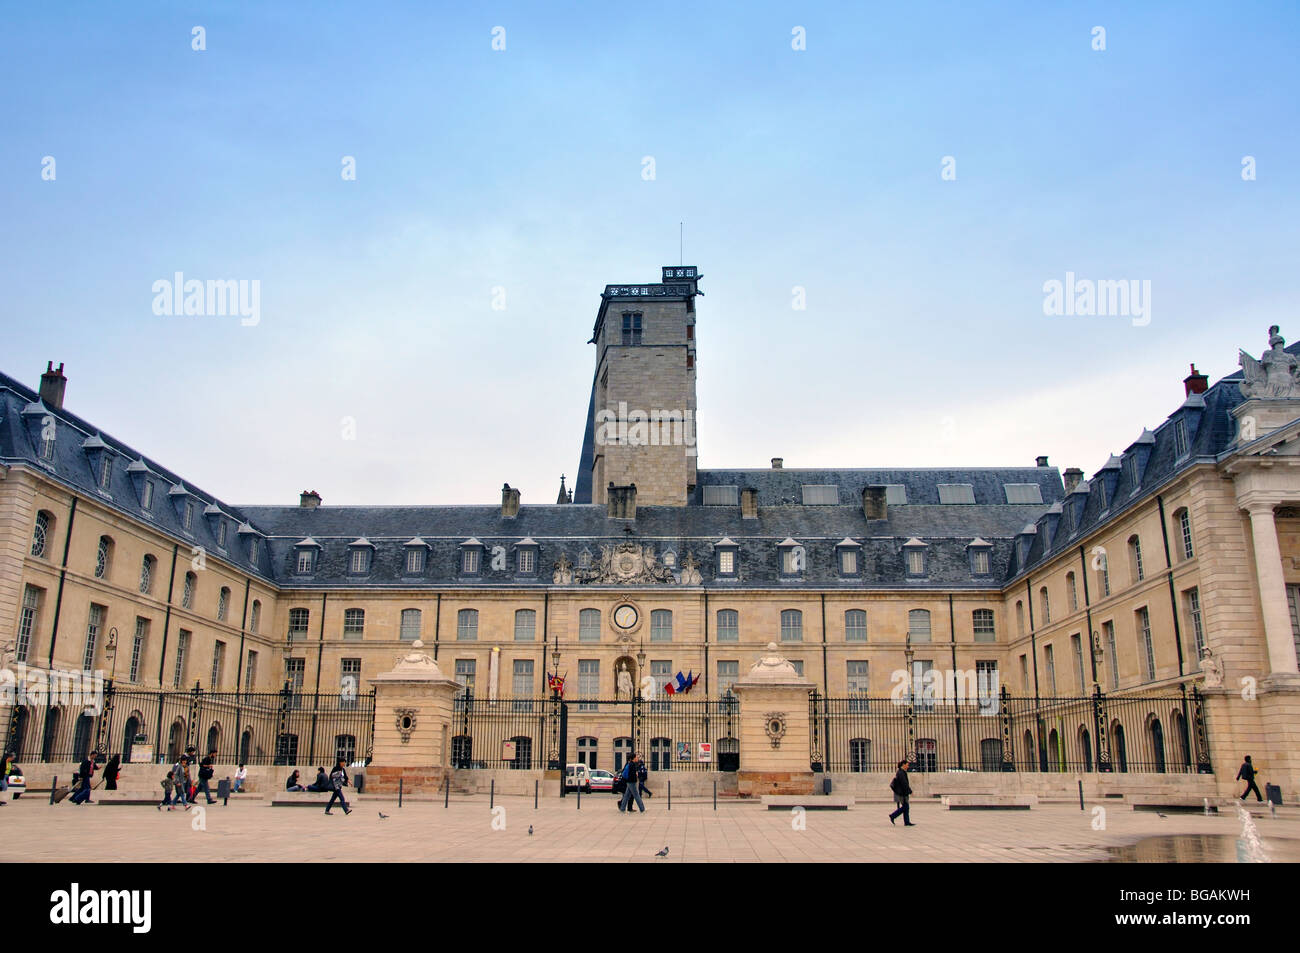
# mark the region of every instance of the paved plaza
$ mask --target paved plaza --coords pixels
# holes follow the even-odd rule
[[[45,799],[25,798],[0,809],[0,860],[7,862],[104,862],[175,861],[181,848],[187,861],[258,862],[416,861],[461,862],[1093,862],[1111,859],[1107,847],[1119,848],[1159,835],[1239,835],[1242,826],[1236,817],[1136,812],[1123,805],[1107,805],[1104,830],[1094,830],[1093,806],[1046,804],[1029,811],[947,811],[934,802],[914,806],[915,829],[889,825],[887,803],[859,803],[850,811],[807,811],[802,830],[790,811],[768,811],[756,803],[721,803],[715,813],[709,801],[675,802],[670,812],[660,800],[650,801],[646,815],[620,816],[610,797],[592,797],[543,800],[536,811],[531,798],[497,797],[496,826],[487,796],[474,796],[443,803],[360,799],[349,817],[338,811],[328,817],[314,807],[269,807],[264,800],[248,800],[205,808],[202,830],[193,830],[197,818],[185,812],[161,813],[149,806],[48,804]],[[1261,835],[1277,860],[1300,860],[1300,812],[1285,808],[1275,819],[1258,806],[1253,812]],[[670,851],[664,860],[654,856],[665,845]]]

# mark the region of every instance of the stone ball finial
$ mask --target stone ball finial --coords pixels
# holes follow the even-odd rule
[[[766,647],[767,651],[775,653],[778,647],[776,642],[770,641]]]
[[[412,644],[412,648],[418,650],[423,648],[425,644],[422,639],[416,639]]]

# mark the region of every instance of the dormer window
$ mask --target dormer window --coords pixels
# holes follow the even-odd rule
[[[855,540],[847,537],[836,546],[839,574],[846,577],[859,575],[859,559],[861,547]]]
[[[154,492],[154,485],[152,481],[146,479],[143,484],[142,495],[142,509],[146,511],[151,511]]]
[[[802,500],[804,505],[837,505],[839,501],[839,490],[838,485],[817,485],[807,484],[802,486]]]
[[[228,526],[224,520],[220,520],[217,526],[217,544],[220,549],[226,549]]]
[[[1189,444],[1186,420],[1180,417],[1174,424],[1174,433],[1175,455],[1176,459],[1180,460],[1189,454]]]
[[[939,499],[940,504],[975,504],[975,499],[972,484],[937,484]]]
[[[928,548],[926,544],[914,536],[904,544],[903,549],[907,576],[914,578],[924,576],[927,570],[926,552]]]
[[[99,490],[107,492],[110,486],[112,469],[112,458],[105,453],[101,463],[99,481]]]
[[[193,500],[185,500],[183,516],[183,529],[186,531],[192,531],[193,525],[194,509],[195,509]]]
[[[473,538],[461,544],[461,575],[476,575],[480,573],[481,558],[484,546],[480,540]]]
[[[366,574],[370,571],[374,547],[366,538],[362,537],[349,544],[350,553],[349,558],[349,573],[355,575]]]
[[[736,543],[729,538],[724,538],[714,545],[715,555],[715,572],[718,577],[726,579],[735,579],[737,572],[737,559],[738,547]]]
[[[1124,462],[1125,473],[1132,492],[1136,492],[1139,488],[1138,465],[1138,460],[1136,454],[1131,454]]]
[[[304,549],[298,551],[296,571],[299,574],[308,574],[313,571],[314,553],[312,550]]]
[[[805,551],[800,543],[788,537],[778,545],[780,574],[785,577],[797,577],[804,571]]]
[[[516,545],[516,570],[519,575],[531,575],[536,573],[538,546],[536,542],[530,538],[525,538]]]
[[[249,562],[255,566],[257,565],[259,557],[259,540],[255,538],[250,540],[249,557]]]
[[[316,570],[316,561],[320,546],[313,538],[309,537],[296,544],[295,572],[300,575],[313,574]],[[253,548],[255,553],[257,540],[253,540]]]
[[[991,559],[992,545],[981,538],[976,538],[968,547],[972,575],[987,575],[991,573]]]
[[[416,537],[405,544],[405,551],[404,574],[408,576],[422,575],[424,571],[428,545],[421,537]]]

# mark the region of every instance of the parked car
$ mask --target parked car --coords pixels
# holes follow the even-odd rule
[[[590,790],[608,792],[613,790],[615,776],[609,771],[602,769],[595,769],[590,772]]]
[[[565,782],[565,790],[580,790],[587,794],[592,790],[591,779],[588,766],[584,763],[566,765]]]

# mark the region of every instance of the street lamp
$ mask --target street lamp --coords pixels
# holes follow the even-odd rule
[[[113,662],[110,680],[115,679],[115,673],[118,639],[118,631],[115,627],[111,627],[108,634],[107,642],[104,649],[106,658],[110,659]]]

